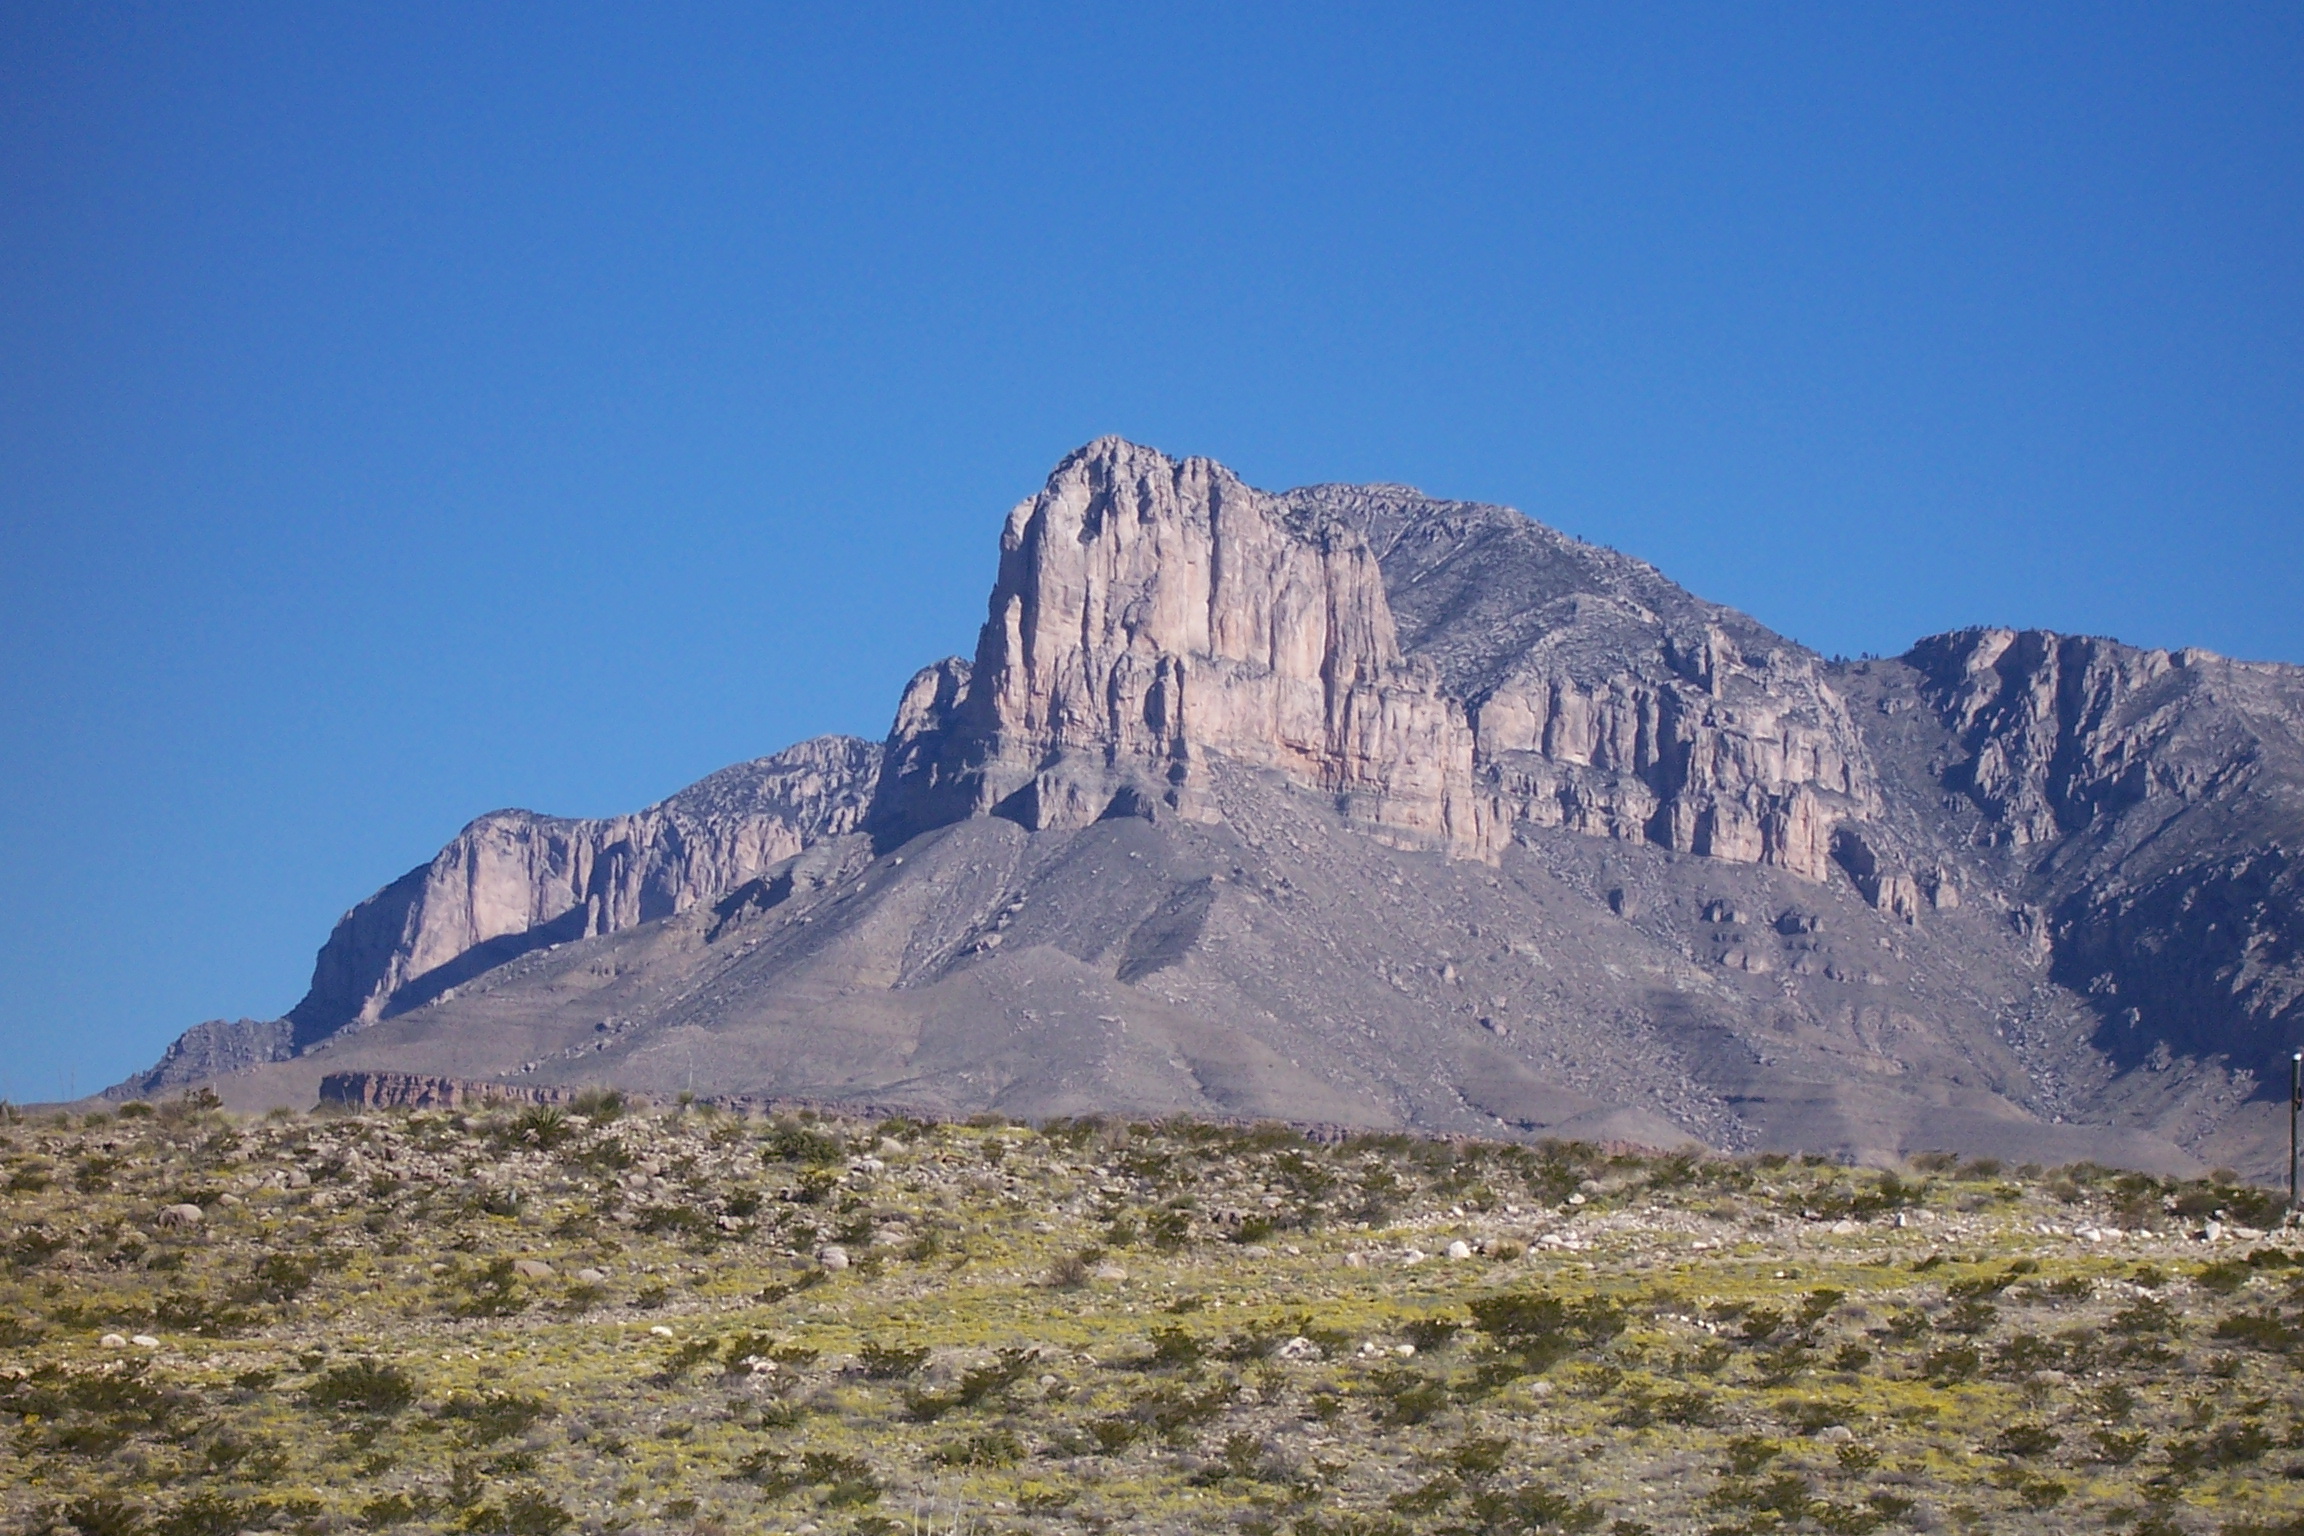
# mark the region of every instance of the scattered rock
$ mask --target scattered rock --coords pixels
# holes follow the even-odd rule
[[[850,1267],[850,1257],[845,1247],[835,1244],[829,1244],[818,1249],[815,1256],[817,1261],[824,1270],[835,1272],[844,1271]]]
[[[524,1258],[514,1261],[512,1268],[514,1275],[521,1279],[531,1281],[540,1281],[552,1278],[556,1272],[549,1263],[537,1260]]]
[[[185,1203],[165,1207],[158,1213],[157,1222],[160,1227],[176,1229],[195,1227],[204,1222],[204,1211],[196,1204]]]
[[[129,1339],[124,1335],[117,1333],[105,1333],[99,1341],[100,1347],[116,1349],[128,1347]]]
[[[128,1342],[139,1348],[152,1349],[158,1348],[161,1342],[157,1337],[147,1334],[132,1335]]]

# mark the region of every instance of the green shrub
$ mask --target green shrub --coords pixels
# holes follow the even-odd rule
[[[1474,1326],[1489,1336],[1494,1346],[1530,1374],[1540,1373],[1579,1350],[1599,1347],[1616,1337],[1625,1327],[1625,1312],[1619,1304],[1599,1297],[1572,1302],[1543,1293],[1508,1293],[1471,1302]]]
[[[867,1379],[886,1380],[907,1377],[918,1371],[928,1360],[931,1351],[926,1347],[885,1346],[869,1341],[859,1349],[859,1360]]]
[[[457,1393],[435,1411],[438,1418],[461,1425],[471,1444],[484,1445],[524,1432],[536,1422],[555,1413],[552,1405],[541,1398],[509,1392],[488,1392],[477,1394]]]
[[[1397,1368],[1389,1368],[1376,1373],[1371,1382],[1371,1391],[1381,1400],[1379,1419],[1389,1425],[1412,1425],[1426,1422],[1448,1407],[1453,1397],[1445,1378]]]
[[[1035,1354],[1029,1347],[1001,1349],[992,1362],[972,1368],[964,1373],[956,1389],[957,1403],[963,1407],[974,1407],[988,1398],[1006,1390],[1030,1373]]]
[[[2221,1319],[2213,1331],[2213,1338],[2239,1343],[2272,1353],[2304,1357],[2304,1314],[2295,1320],[2283,1318],[2276,1310],[2268,1308],[2260,1312],[2234,1314]]]
[[[369,1499],[362,1507],[361,1516],[363,1523],[373,1529],[382,1529],[416,1520],[429,1513],[431,1508],[429,1500],[420,1501],[398,1492]]]
[[[1151,1351],[1139,1364],[1146,1369],[1168,1369],[1192,1365],[1204,1357],[1208,1348],[1203,1340],[1181,1327],[1170,1325],[1154,1329],[1150,1337]]]
[[[521,1490],[508,1495],[500,1507],[481,1506],[471,1509],[460,1523],[463,1530],[479,1533],[499,1533],[503,1536],[554,1536],[573,1522],[573,1516],[559,1504],[543,1493],[535,1490]]]
[[[767,1128],[760,1137],[761,1155],[765,1160],[811,1166],[824,1166],[840,1162],[845,1158],[846,1150],[838,1139],[819,1130],[789,1121],[779,1121]]]
[[[305,1399],[315,1407],[334,1412],[390,1416],[405,1410],[416,1399],[417,1386],[410,1376],[396,1366],[367,1359],[330,1369],[305,1389]]]
[[[1417,1319],[1403,1326],[1402,1335],[1420,1352],[1430,1353],[1446,1347],[1466,1325],[1460,1320],[1434,1317]]]
[[[1573,1533],[1595,1530],[1606,1516],[1602,1506],[1537,1482],[1511,1489],[1485,1490],[1473,1495],[1471,1503],[1475,1517],[1491,1530],[1557,1530]]]
[[[1148,1234],[1154,1249],[1164,1252],[1176,1252],[1188,1246],[1192,1238],[1193,1226],[1191,1213],[1187,1209],[1171,1208],[1156,1212],[1148,1222]]]
[[[1108,1455],[1119,1454],[1135,1443],[1145,1433],[1145,1426],[1133,1419],[1122,1417],[1106,1417],[1091,1421],[1086,1428],[1097,1452]]]
[[[544,1151],[552,1151],[572,1140],[578,1129],[568,1114],[554,1106],[533,1106],[523,1110],[509,1123],[506,1140],[511,1143],[532,1146]]]
[[[1386,1507],[1397,1514],[1424,1515],[1436,1512],[1463,1492],[1463,1484],[1452,1475],[1443,1474],[1416,1488],[1393,1496],[1386,1501]]]
[[[872,1503],[880,1497],[885,1488],[874,1469],[860,1458],[824,1451],[810,1451],[795,1459],[765,1449],[751,1454],[737,1466],[738,1475],[752,1481],[773,1498],[806,1489],[818,1490],[826,1503],[835,1507]]]
[[[139,1506],[109,1495],[86,1495],[59,1507],[51,1515],[52,1522],[65,1524],[82,1536],[139,1536],[149,1528],[145,1513]]]
[[[212,1490],[202,1490],[189,1495],[154,1524],[155,1536],[235,1536],[258,1525],[267,1513],[258,1507]]]
[[[221,1298],[180,1290],[171,1290],[153,1304],[153,1318],[160,1328],[214,1337],[225,1337],[242,1332],[252,1326],[255,1319],[246,1309]]]
[[[938,1447],[930,1453],[930,1460],[941,1467],[1006,1467],[1020,1462],[1027,1452],[1024,1444],[1013,1432],[1005,1429],[993,1429]]]
[[[1989,1447],[1997,1455],[2016,1458],[2031,1458],[2051,1454],[2060,1443],[2060,1437],[2046,1426],[2036,1423],[2018,1423],[2005,1428]]]
[[[2134,1337],[2165,1336],[2179,1331],[2181,1321],[2165,1300],[2155,1296],[2145,1296],[2113,1315],[2109,1325],[2114,1332]]]
[[[2250,1420],[2224,1426],[2205,1436],[2171,1440],[2166,1449],[2171,1470],[2179,1473],[2226,1468],[2257,1461],[2277,1443],[2260,1422]]]
[[[315,1256],[276,1250],[267,1254],[256,1263],[247,1279],[233,1293],[241,1301],[285,1304],[300,1298],[316,1282],[320,1264]]]
[[[1937,1384],[1955,1384],[1973,1379],[1981,1369],[1983,1362],[1979,1351],[1969,1345],[1949,1345],[1932,1352],[1922,1364],[1923,1375]]]
[[[592,1171],[602,1173],[620,1172],[631,1167],[635,1159],[621,1136],[607,1135],[580,1146],[573,1146],[565,1155],[565,1160]]]
[[[714,1222],[709,1214],[693,1205],[670,1203],[641,1207],[637,1213],[636,1228],[646,1235],[675,1234],[693,1236],[713,1230]]]

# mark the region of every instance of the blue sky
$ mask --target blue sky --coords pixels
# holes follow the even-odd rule
[[[1826,652],[1896,652],[1923,633],[1999,621],[2304,662],[2304,12],[2292,6],[1312,7],[97,6],[19,3],[0,11],[0,1025],[0,1095],[35,1099],[116,1080],[197,1019],[284,1011],[334,917],[492,807],[598,814],[640,806],[719,766],[831,729],[877,736],[914,667],[973,643],[1002,514],[1068,449],[1104,431],[1222,459],[1262,486],[1373,478],[1499,502],[1624,550]]]

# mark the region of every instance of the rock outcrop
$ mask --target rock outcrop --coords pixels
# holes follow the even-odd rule
[[[1861,738],[1810,652],[1680,590],[1643,563],[1567,539],[1507,509],[1434,501],[1402,488],[1326,486],[1274,496],[1249,488],[1221,466],[1105,438],[1072,456],[1007,520],[1000,572],[973,666],[953,658],[918,675],[901,705],[873,824],[898,837],[987,810],[1050,829],[1160,804],[1203,815],[1199,766],[1211,753],[1334,795],[1345,814],[1382,834],[1489,858],[1520,822],[1630,840],[1827,879],[1839,825],[1879,807]],[[1395,605],[1412,616],[1405,645]]]
[[[2269,1082],[2304,1029],[2304,887],[2294,850],[2304,847],[2304,668],[2234,662],[2200,650],[2148,650],[2101,638],[1977,628],[1922,641],[1906,658],[1957,744],[1942,778],[1982,811],[1984,840],[2007,848],[2025,874],[2025,898],[2048,916],[2057,978],[2094,1000],[2105,1020],[2099,1044],[2129,1065],[2177,1054],[2220,1058]]]
[[[1481,786],[1497,799],[1497,819],[1642,842],[1726,860],[1784,868],[1813,881],[1829,877],[1836,827],[1877,814],[1879,800],[1865,745],[1814,654],[1729,609],[1695,598],[1643,562],[1569,538],[1505,507],[1433,500],[1401,486],[1320,486],[1289,493],[1285,501],[1359,529],[1378,553],[1407,653],[1432,664],[1472,722]]]
[[[855,737],[827,736],[714,774],[658,804],[625,816],[569,820],[509,809],[477,818],[434,858],[346,913],[318,955],[311,989],[287,1017],[299,1048],[344,1028],[429,1002],[460,983],[528,950],[621,930],[686,908],[741,883],[821,837],[852,831],[869,803],[880,749]]]
[[[191,1027],[170,1043],[158,1063],[105,1091],[105,1097],[116,1100],[137,1099],[165,1091],[170,1088],[240,1072],[254,1066],[287,1059],[294,1051],[290,1025],[286,1019],[261,1020],[245,1018],[234,1020],[211,1020]]]
[[[1000,570],[972,668],[949,661],[916,677],[901,708],[872,824],[894,837],[992,811],[1034,829],[1061,829],[1163,806],[1190,817],[1208,816],[1206,764],[1211,755],[1266,770],[1333,797],[1342,813],[1379,835],[1475,856],[1494,848],[1486,801],[1473,790],[1473,736],[1461,704],[1443,695],[1433,671],[1402,656],[1376,555],[1343,521],[1250,488],[1222,466],[1105,438],[1066,458],[1040,493],[1012,510],[1002,536]]]
[[[491,1104],[547,1106],[575,1103],[582,1095],[575,1089],[470,1081],[437,1075],[390,1072],[337,1072],[321,1077],[317,1096],[320,1103],[348,1109],[449,1109]]]

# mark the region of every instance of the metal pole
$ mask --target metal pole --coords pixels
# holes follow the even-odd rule
[[[2300,1112],[2304,1112],[2304,1049],[2293,1054],[2292,1061],[2289,1185],[2290,1189],[2289,1212],[2290,1220],[2294,1221],[2298,1205],[2298,1124]]]

